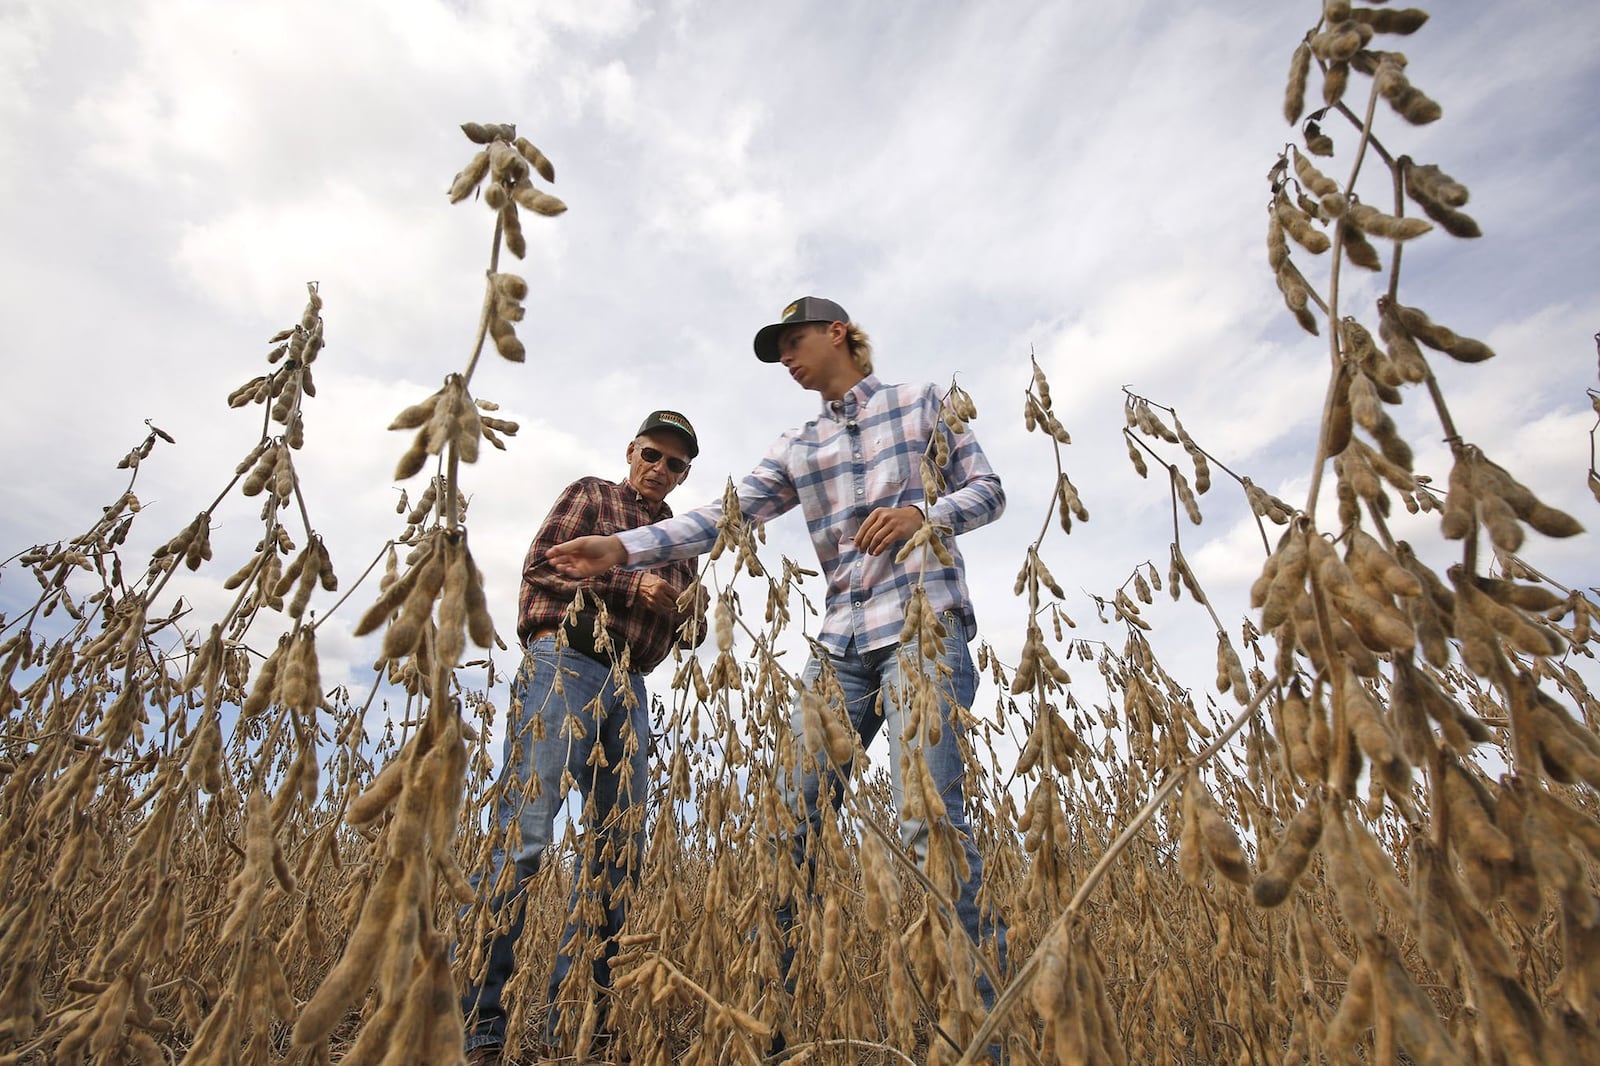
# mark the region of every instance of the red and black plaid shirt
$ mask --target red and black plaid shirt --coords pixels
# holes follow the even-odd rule
[[[671,651],[681,619],[674,613],[658,613],[636,600],[644,571],[614,569],[593,578],[579,580],[564,577],[545,561],[549,548],[580,536],[614,534],[673,516],[666,503],[651,504],[626,481],[614,482],[596,477],[584,477],[566,487],[546,517],[526,555],[519,600],[518,635],[524,644],[534,632],[560,626],[578,588],[603,600],[609,614],[610,630],[629,644],[631,669],[642,674],[655,668]],[[679,593],[696,577],[695,559],[675,561],[651,570]],[[703,619],[695,643],[704,637]]]

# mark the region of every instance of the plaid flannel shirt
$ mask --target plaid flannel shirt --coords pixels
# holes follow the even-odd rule
[[[532,542],[525,558],[519,601],[517,634],[524,645],[537,630],[559,626],[578,588],[604,601],[610,618],[610,629],[629,643],[631,670],[647,674],[665,658],[677,638],[678,618],[652,611],[636,599],[643,575],[639,571],[616,569],[584,581],[564,577],[544,561],[549,548],[579,536],[612,534],[673,516],[666,502],[652,505],[625,480],[615,482],[588,476],[570,484],[557,499]],[[692,582],[697,571],[694,562],[687,557],[653,571],[680,592]],[[704,639],[703,623],[697,636]]]
[[[991,522],[1004,511],[1004,491],[970,429],[954,435],[940,420],[941,395],[933,385],[885,385],[869,374],[838,402],[824,402],[818,418],[780,437],[736,490],[744,518],[763,523],[800,505],[826,581],[826,609],[818,641],[833,654],[843,654],[852,641],[860,653],[897,643],[912,590],[923,581],[930,606],[937,612],[958,611],[970,636],[976,629],[959,548],[948,538],[953,564],[945,567],[929,551],[917,551],[902,564],[894,562],[897,547],[873,557],[856,548],[853,537],[868,514],[879,507],[919,506],[931,523],[947,526],[957,535]],[[680,516],[619,534],[633,567],[701,554],[714,544],[722,508],[720,501]],[[941,470],[947,489],[930,508],[924,501],[919,463],[935,432],[946,434],[951,454]]]

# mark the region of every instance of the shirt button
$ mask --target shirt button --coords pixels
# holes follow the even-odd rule
[[[860,608],[862,605],[861,601],[855,601],[854,606],[856,608]]]
[[[858,487],[855,493],[859,496],[864,494],[864,489],[859,487]]]

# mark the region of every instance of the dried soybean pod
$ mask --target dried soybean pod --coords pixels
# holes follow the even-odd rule
[[[1275,213],[1268,212],[1267,246],[1269,267],[1276,273],[1282,269],[1290,254],[1284,228]]]
[[[1524,925],[1531,926],[1537,921],[1542,907],[1539,879],[1533,859],[1532,841],[1538,834],[1538,827],[1531,821],[1529,805],[1524,793],[1516,785],[1515,779],[1507,778],[1500,792],[1495,812],[1496,823],[1512,845],[1513,855],[1504,872],[1502,898],[1513,915]]]
[[[552,217],[565,213],[567,206],[560,198],[539,191],[524,181],[520,181],[510,189],[512,197],[521,207],[543,216]]]
[[[1293,772],[1306,784],[1315,784],[1326,776],[1326,756],[1314,748],[1311,742],[1313,724],[1311,707],[1297,679],[1291,685],[1279,708],[1283,732],[1282,740]],[[1322,731],[1326,732],[1326,721],[1322,720]]]
[[[1322,807],[1319,801],[1313,797],[1298,811],[1287,827],[1282,840],[1269,861],[1266,870],[1252,883],[1252,895],[1257,905],[1269,908],[1278,906],[1287,898],[1289,891],[1306,867],[1322,833]]]
[[[1249,866],[1245,859],[1241,841],[1234,827],[1216,808],[1210,797],[1201,785],[1195,807],[1202,842],[1206,856],[1220,873],[1235,884],[1248,885],[1251,879]]]
[[[1309,39],[1309,44],[1317,57],[1331,64],[1348,63],[1362,47],[1371,34],[1371,29],[1363,24],[1346,19],[1326,23],[1326,28]]]
[[[451,203],[457,203],[471,194],[488,171],[489,167],[489,150],[480,150],[455,177],[447,193]]]
[[[1173,575],[1189,593],[1196,603],[1203,605],[1208,602],[1192,570],[1178,545],[1174,542],[1170,547]],[[1141,628],[1148,629],[1149,625],[1141,619],[1136,619],[1139,623]]]
[[[1308,305],[1310,290],[1309,286],[1294,264],[1286,259],[1278,270],[1275,279],[1288,307],[1295,316],[1302,328],[1312,335],[1319,335],[1317,318]]]
[[[1498,898],[1501,869],[1512,861],[1514,854],[1512,844],[1494,823],[1495,801],[1488,788],[1453,760],[1446,762],[1441,789],[1450,807],[1450,836],[1456,848],[1473,894],[1483,906],[1489,906]]]
[[[1337,370],[1332,389],[1333,394],[1328,417],[1325,423],[1325,452],[1327,456],[1336,456],[1343,452],[1349,445],[1353,428],[1353,419],[1350,397],[1351,373],[1342,361]]]
[[[1427,124],[1437,120],[1443,113],[1440,105],[1414,86],[1394,67],[1380,63],[1378,79],[1380,91],[1398,113],[1409,122],[1416,125]],[[1385,71],[1389,72],[1385,78]]]
[[[1319,254],[1328,250],[1331,245],[1327,235],[1315,226],[1310,217],[1289,201],[1288,197],[1281,190],[1274,200],[1274,214],[1291,238],[1313,254]]]
[[[1292,125],[1298,122],[1304,109],[1305,96],[1312,55],[1309,42],[1302,40],[1292,55],[1289,75],[1284,97],[1283,112],[1287,122]]]
[[[1266,560],[1261,573],[1251,585],[1250,603],[1253,608],[1260,608],[1265,604],[1271,585],[1279,571],[1283,558],[1284,549],[1291,539],[1292,531],[1286,531],[1280,538],[1279,543]],[[1264,626],[1269,632],[1275,626]],[[1150,600],[1140,596],[1148,604]]]
[[[1512,607],[1534,612],[1548,612],[1569,603],[1571,598],[1562,596],[1545,586],[1519,584],[1514,581],[1492,578],[1480,575],[1473,575],[1473,581],[1478,588],[1497,602]],[[1567,612],[1563,610],[1554,616],[1559,617]]]
[[[1476,238],[1482,235],[1481,229],[1474,219],[1457,209],[1468,201],[1468,191],[1466,187],[1445,174],[1435,165],[1418,165],[1407,156],[1400,159],[1406,195],[1421,207],[1426,215],[1454,236],[1465,238]]]
[[[1343,820],[1342,809],[1335,807],[1324,814],[1323,854],[1327,879],[1334,888],[1340,911],[1353,934],[1363,940],[1371,940],[1376,934],[1376,918],[1368,892],[1368,879],[1349,839],[1349,831]]]
[[[1424,836],[1415,835],[1410,843],[1412,907],[1411,912],[1417,927],[1418,944],[1426,961],[1436,970],[1447,975],[1453,961],[1457,935],[1450,918],[1451,912],[1448,902],[1450,891],[1444,880],[1453,877],[1440,850]]]
[[[462,540],[459,536],[446,539],[444,546],[446,565],[438,602],[437,634],[434,650],[434,658],[450,670],[459,665],[465,642],[466,606],[467,589],[470,582],[470,563],[466,559]]]
[[[273,595],[280,598],[289,591],[300,577],[314,551],[314,540],[294,557],[275,583],[273,589]]]
[[[263,450],[254,467],[244,480],[241,487],[242,494],[249,497],[259,495],[265,488],[269,479],[273,474],[279,458],[279,447],[275,444]]]
[[[1407,569],[1374,538],[1360,529],[1353,529],[1349,536],[1349,558],[1352,563],[1357,562],[1371,572],[1387,592],[1399,597],[1421,597],[1424,593],[1424,588],[1417,576]]]
[[[1377,346],[1370,332],[1355,317],[1345,316],[1339,323],[1340,334],[1349,360],[1368,374],[1379,384],[1389,389],[1395,389],[1405,381],[1398,368]],[[1385,402],[1395,402],[1388,394],[1384,394]]]
[[[1348,83],[1350,67],[1349,62],[1332,62],[1326,66],[1322,88],[1322,95],[1325,104],[1331,107],[1339,102],[1343,96]]]
[[[1569,514],[1544,504],[1525,486],[1520,483],[1504,468],[1480,455],[1476,473],[1480,490],[1503,499],[1518,519],[1526,522],[1539,532],[1547,536],[1562,538],[1573,536],[1583,532],[1583,526]]]
[[[1330,1048],[1352,1048],[1371,1023],[1374,1010],[1372,967],[1369,957],[1364,953],[1347,976],[1345,992],[1338,1009],[1328,1023],[1323,1046]]]
[[[1353,223],[1365,232],[1391,240],[1410,240],[1430,232],[1433,227],[1430,223],[1410,216],[1395,216],[1384,213],[1364,203],[1357,202],[1350,205],[1348,214]]]
[[[1301,182],[1322,200],[1322,205],[1330,214],[1337,215],[1342,213],[1345,205],[1337,183],[1322,173],[1301,153],[1296,151],[1294,161],[1294,169]]]
[[[1591,813],[1579,810],[1557,795],[1547,790],[1534,788],[1530,790],[1533,799],[1548,822],[1585,849],[1592,860],[1600,862],[1600,824]]]
[[[1410,34],[1421,28],[1427,21],[1429,16],[1426,11],[1415,8],[1394,8],[1358,7],[1352,8],[1349,16],[1370,26],[1375,33],[1387,33],[1403,35]]]
[[[1476,506],[1478,501],[1474,475],[1474,464],[1475,448],[1457,448],[1449,476],[1448,490],[1441,522],[1441,532],[1446,539],[1461,540],[1471,533],[1476,524]]]
[[[1349,394],[1352,418],[1354,423],[1377,436],[1386,423],[1389,431],[1393,433],[1393,425],[1384,414],[1374,381],[1363,372],[1352,369]]]
[[[500,210],[502,236],[506,249],[518,258],[526,258],[526,240],[521,227],[519,215],[514,202],[507,202]]]
[[[1187,479],[1176,467],[1171,467],[1170,476],[1173,487],[1190,521],[1196,525],[1202,524],[1203,516],[1198,507],[1196,499]]]
[[[1397,312],[1395,302],[1385,295],[1377,301],[1380,316],[1379,335],[1386,343],[1388,356],[1406,382],[1419,383],[1428,379],[1429,368],[1414,337],[1407,331]]]
[[[1458,208],[1465,205],[1471,196],[1467,187],[1446,174],[1436,165],[1430,164],[1424,165],[1415,163],[1408,155],[1400,159],[1408,194],[1422,206],[1426,206],[1424,199],[1448,207]]]
[[[1368,595],[1362,591],[1343,562],[1324,539],[1313,534],[1315,540],[1310,543],[1310,562],[1317,581],[1332,598],[1335,607],[1364,645],[1376,652],[1409,651],[1415,644],[1415,636],[1406,620],[1391,603]]]
[[[1203,847],[1199,813],[1199,794],[1202,788],[1196,775],[1191,771],[1184,787],[1181,808],[1181,826],[1179,844],[1179,868],[1184,882],[1192,887],[1200,887],[1203,870]]]
[[[1346,257],[1352,264],[1375,272],[1383,269],[1381,259],[1376,250],[1367,239],[1361,227],[1348,214],[1341,217],[1338,224],[1342,247]]]
[[[1493,627],[1474,609],[1472,601],[1462,595],[1462,587],[1458,580],[1455,611],[1452,620],[1453,634],[1458,641],[1462,660],[1471,671],[1481,677],[1491,678],[1496,676],[1496,671],[1505,664],[1505,656]],[[1452,579],[1458,579],[1459,566],[1452,568]]]
[[[1470,574],[1451,567],[1451,577],[1456,582],[1458,599],[1464,596],[1470,608],[1493,628],[1512,646],[1525,654],[1537,656],[1553,656],[1561,654],[1565,649],[1563,642],[1550,629],[1537,625],[1519,610],[1498,603],[1477,588]]]
[[[1400,751],[1379,706],[1365,685],[1348,673],[1340,691],[1346,720],[1353,730],[1357,743],[1386,787],[1398,795],[1407,794],[1411,783],[1411,766]]]
[[[482,574],[468,553],[466,561],[468,572],[468,582],[465,601],[468,633],[476,646],[489,649],[495,643],[495,628],[487,603]]]
[[[1410,657],[1397,656],[1393,663],[1393,678],[1389,693],[1389,706],[1395,732],[1402,754],[1413,764],[1426,762],[1433,749],[1433,738],[1429,727],[1426,701],[1421,689],[1420,674]]]
[[[1391,1020],[1394,1038],[1411,1053],[1411,1061],[1437,1066],[1445,1066],[1466,1061],[1461,1049],[1441,1020],[1433,1001],[1419,989],[1397,957],[1392,946],[1385,944],[1375,960],[1374,981],[1380,1007],[1380,1022],[1386,1014]],[[1399,1061],[1397,1054],[1380,1061]],[[1528,1061],[1508,1056],[1507,1061]]]
[[[1147,477],[1148,469],[1138,447],[1131,434],[1124,430],[1123,434],[1125,438],[1129,457],[1136,471],[1141,478]]]
[[[1469,712],[1440,688],[1430,675],[1419,670],[1416,674],[1416,681],[1424,710],[1439,726],[1441,735],[1452,750],[1458,755],[1468,755],[1474,746],[1492,740],[1493,734],[1482,720]]]
[[[1463,362],[1476,363],[1493,357],[1494,353],[1488,346],[1477,340],[1462,337],[1446,327],[1436,324],[1423,311],[1396,303],[1393,308],[1407,332],[1418,340]]]
[[[513,146],[545,181],[554,183],[556,179],[553,165],[545,155],[535,146],[525,138],[519,136],[513,142]]]
[[[1042,369],[1035,360],[1032,364],[1032,376],[1034,389],[1039,403],[1046,412],[1052,408],[1052,401],[1049,383]]]

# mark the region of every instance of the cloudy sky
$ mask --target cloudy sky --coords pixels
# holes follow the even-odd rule
[[[299,318],[307,280],[320,281],[328,336],[298,464],[313,520],[348,582],[399,529],[392,469],[407,441],[384,426],[465,363],[477,318],[493,216],[479,203],[448,204],[443,191],[472,151],[459,122],[513,122],[554,161],[566,216],[528,220],[526,365],[487,359],[472,386],[522,424],[521,435],[465,472],[472,538],[503,632],[512,633],[517,569],[527,542],[561,485],[582,474],[622,475],[625,442],[651,407],[680,408],[700,426],[704,451],[674,505],[704,503],[752,465],[775,434],[812,416],[817,399],[750,355],[751,333],[803,293],[837,298],[873,336],[884,380],[961,381],[979,404],[978,432],[1011,497],[1003,520],[964,539],[983,635],[1013,662],[1026,616],[1011,580],[1045,517],[1055,466],[1048,443],[1020,422],[1031,349],[1049,374],[1058,413],[1075,439],[1064,458],[1092,519],[1043,549],[1085,637],[1121,639],[1094,624],[1089,592],[1107,596],[1147,559],[1165,573],[1171,523],[1165,486],[1135,476],[1121,444],[1122,385],[1176,409],[1199,444],[1289,501],[1304,503],[1326,374],[1327,340],[1305,336],[1284,310],[1264,258],[1267,173],[1289,139],[1280,104],[1291,51],[1319,14],[1315,0],[1195,4],[1044,2],[812,3],[436,0],[238,2],[10,0],[0,5],[0,299],[9,400],[0,428],[9,504],[0,515],[4,553],[81,531],[125,484],[114,463],[154,422],[176,437],[141,474],[143,548],[167,539],[210,502],[259,433],[259,408],[229,411],[224,397],[265,368],[266,338]],[[1467,183],[1482,241],[1428,234],[1406,253],[1401,298],[1499,351],[1490,364],[1438,368],[1461,433],[1592,528],[1600,517],[1585,488],[1600,312],[1599,8],[1573,0],[1450,3],[1404,49],[1412,80],[1444,105],[1441,122],[1415,130],[1379,106],[1378,139]],[[1238,491],[1220,477],[1183,545],[1235,632],[1261,552]],[[208,620],[227,601],[216,587],[260,535],[255,503],[236,498],[218,509],[218,573],[182,586]],[[1158,656],[1194,665],[1186,681],[1208,688],[1214,640],[1206,616],[1188,602],[1156,611]],[[1418,469],[1442,483],[1448,470],[1437,424],[1412,391],[1397,416],[1416,447]],[[1600,582],[1590,539],[1530,545],[1528,555],[1566,583]],[[325,680],[372,654],[349,638],[350,608],[321,631]],[[1377,282],[1345,271],[1344,306],[1372,325]],[[797,514],[771,529],[773,551],[811,559]],[[1441,570],[1450,555],[1427,522],[1398,525]],[[1349,175],[1354,131],[1332,118],[1338,177]],[[1360,189],[1385,204],[1388,178],[1369,158]],[[5,574],[0,608],[14,612],[32,581]],[[1302,269],[1320,285],[1327,262],[1299,252]],[[1084,703],[1103,697],[1083,665]]]

